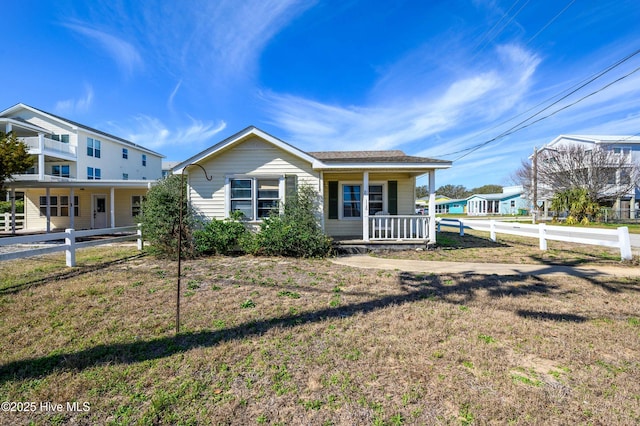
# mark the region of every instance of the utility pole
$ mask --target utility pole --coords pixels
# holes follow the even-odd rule
[[[538,194],[537,163],[537,147],[534,147],[534,150],[532,162],[532,190],[533,200],[534,218],[533,223],[535,224],[538,213]]]

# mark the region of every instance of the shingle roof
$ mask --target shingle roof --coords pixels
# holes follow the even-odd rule
[[[403,151],[397,150],[388,150],[384,151],[331,151],[307,152],[311,156],[326,163],[380,163],[441,163],[445,164],[451,162],[444,160],[433,159],[424,157],[410,156],[406,155]]]

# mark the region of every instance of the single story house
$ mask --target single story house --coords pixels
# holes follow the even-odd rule
[[[522,214],[528,210],[530,203],[527,199],[523,198],[523,190],[521,186],[504,187],[502,193],[488,194],[475,194],[467,198],[467,215],[472,216],[497,215],[515,215]]]
[[[193,206],[206,218],[226,219],[234,211],[241,211],[248,223],[257,224],[273,210],[279,208],[281,202],[286,202],[286,195],[301,185],[309,185],[319,193],[318,218],[326,234],[337,239],[380,240],[415,240],[435,242],[435,214],[430,217],[415,214],[416,199],[415,194],[416,178],[425,174],[429,175],[430,204],[435,205],[435,171],[451,167],[450,161],[410,156],[399,150],[379,151],[340,151],[306,152],[255,127],[250,126],[186,160],[175,167],[173,174],[187,174],[188,196]],[[195,164],[202,167],[213,180],[208,181],[200,167],[189,167]]]
[[[435,206],[437,214],[462,214],[466,213],[467,199],[444,199],[436,202]]]

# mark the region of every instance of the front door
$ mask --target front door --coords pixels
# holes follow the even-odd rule
[[[98,229],[107,227],[106,201],[106,196],[102,195],[94,195],[93,204],[93,221],[92,228]]]

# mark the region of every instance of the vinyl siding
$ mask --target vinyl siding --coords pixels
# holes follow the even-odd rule
[[[188,168],[189,180],[189,197],[193,205],[199,213],[205,217],[221,219],[227,217],[225,194],[225,184],[226,178],[243,176],[254,177],[280,177],[286,175],[298,175],[298,185],[309,185],[318,191],[319,187],[319,180],[318,173],[312,170],[311,164],[292,155],[257,137],[253,137],[231,147],[227,150],[218,154],[201,164],[212,178],[212,182],[207,181],[201,169],[193,166]]]
[[[415,214],[414,196],[415,190],[415,178],[404,173],[369,173],[369,182],[372,184],[381,183],[385,184],[385,205],[388,210],[388,198],[386,182],[393,180],[398,182],[398,215],[405,215]],[[361,238],[362,234],[362,219],[328,219],[328,215],[325,215],[325,231],[328,235],[336,237],[356,237]],[[356,183],[362,184],[363,176],[362,172],[348,173],[342,173],[324,172],[324,193],[328,195],[328,181],[339,181],[339,200],[342,196],[341,184],[345,182]],[[328,213],[328,199],[326,196],[324,202],[324,211]]]

